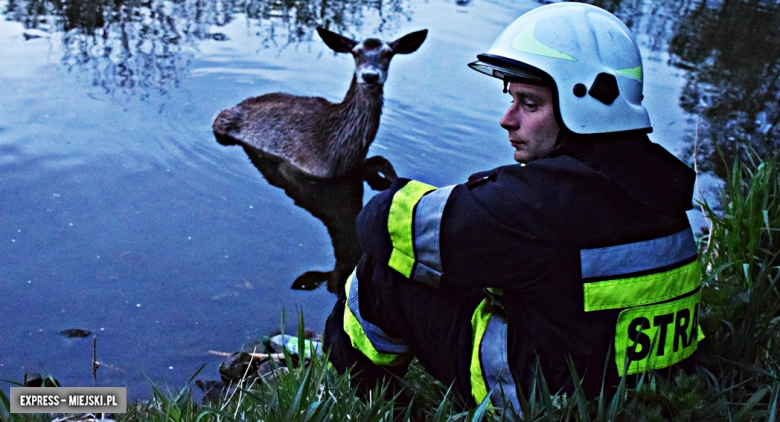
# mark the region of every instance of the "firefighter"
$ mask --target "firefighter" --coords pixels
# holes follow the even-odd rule
[[[499,123],[506,129],[517,163],[472,175],[466,183],[437,188],[415,180],[398,179],[390,189],[373,197],[356,220],[363,256],[326,324],[325,341],[333,365],[340,373],[351,367],[366,384],[403,375],[414,356],[431,375],[476,404],[489,399],[494,406],[519,408],[517,388],[527,389],[535,377],[542,374],[553,391],[572,391],[572,366],[589,398],[618,384],[621,377],[688,364],[702,335],[698,322],[701,282],[697,249],[686,213],[691,208],[695,173],[663,148],[647,139],[652,126],[642,102],[643,68],[637,44],[629,29],[618,18],[599,8],[581,3],[556,3],[529,11],[507,26],[470,67],[502,81],[513,102]]]

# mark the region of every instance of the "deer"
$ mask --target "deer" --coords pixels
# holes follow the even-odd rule
[[[383,86],[387,78],[390,61],[397,54],[409,54],[417,51],[426,38],[427,30],[412,32],[391,42],[385,42],[375,38],[369,38],[359,42],[318,26],[316,31],[328,47],[337,53],[350,53],[354,56],[355,66],[350,86],[342,102],[332,103],[321,97],[298,96],[287,93],[272,93],[246,99],[234,107],[221,111],[212,126],[217,141],[224,145],[250,146],[287,161],[305,173],[319,178],[329,178],[345,174],[359,167],[365,160],[370,146],[374,140],[379,126],[383,103]]]

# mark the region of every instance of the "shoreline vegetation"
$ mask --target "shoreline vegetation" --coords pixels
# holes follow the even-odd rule
[[[522,411],[526,421],[780,421],[780,262],[780,183],[777,156],[764,162],[757,158],[734,163],[724,179],[721,206],[699,205],[709,225],[698,240],[703,282],[702,303],[699,320],[706,337],[695,354],[696,372],[667,379],[654,372],[643,374],[636,386],[619,385],[617,389],[605,389],[599,397],[589,401],[579,389],[570,395],[550,391],[542,375],[528,389],[520,392]],[[377,386],[364,398],[350,384],[349,374],[340,376],[324,361],[316,356],[299,366],[297,358],[284,349],[284,355],[268,361],[265,375],[245,377],[214,402],[200,402],[193,397],[192,381],[179,392],[164,392],[152,384],[154,396],[151,400],[128,403],[128,413],[107,416],[116,421],[152,421],[156,422],[205,421],[496,421],[521,419],[515,415],[490,408],[487,402],[469,410],[449,388],[427,375],[415,361],[403,381],[404,390],[392,397],[385,386]],[[58,417],[63,421],[90,420],[80,415],[8,414],[8,398],[0,390],[0,421],[50,421]],[[304,338],[302,314],[297,338]],[[304,356],[304,342],[299,342],[298,356]],[[573,376],[575,388],[580,384],[576,372]]]

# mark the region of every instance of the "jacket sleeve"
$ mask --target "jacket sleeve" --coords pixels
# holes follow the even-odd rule
[[[425,194],[436,191],[434,187],[417,181],[399,178],[392,184],[390,188],[374,196],[363,209],[357,219],[358,236],[363,252],[373,257],[377,262],[388,265],[408,278],[412,278],[412,271],[416,265],[425,265],[415,259],[414,246],[414,211],[420,201]]]
[[[364,208],[358,218],[358,235],[363,251],[411,280],[439,288],[453,289],[470,289],[487,287],[502,288],[530,282],[542,275],[556,254],[549,244],[550,232],[541,235],[549,219],[543,199],[529,193],[534,190],[535,177],[520,178],[503,176],[501,170],[474,175],[467,183],[437,189],[429,185],[408,179],[399,179],[387,190],[375,196]]]

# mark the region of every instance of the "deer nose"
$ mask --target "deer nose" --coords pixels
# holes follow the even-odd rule
[[[375,71],[371,71],[367,70],[367,71],[362,72],[362,78],[364,82],[370,84],[374,84],[378,83],[379,79],[379,73]]]

